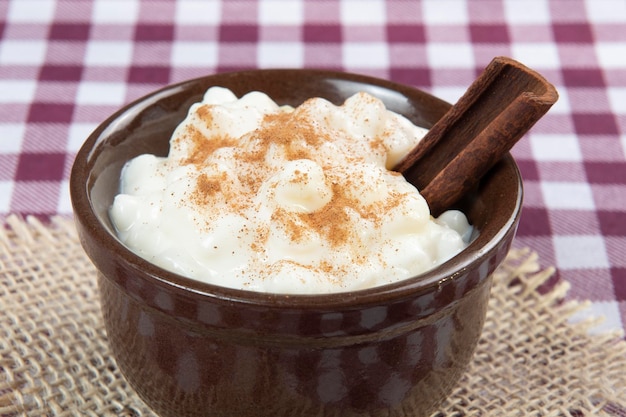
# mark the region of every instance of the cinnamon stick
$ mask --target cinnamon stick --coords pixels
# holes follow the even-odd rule
[[[471,189],[488,171],[549,109],[558,99],[557,90],[544,77],[515,60],[505,57],[495,57],[458,101],[429,131],[421,141],[394,169],[402,174],[418,188],[430,206],[432,215],[437,216],[450,207]]]

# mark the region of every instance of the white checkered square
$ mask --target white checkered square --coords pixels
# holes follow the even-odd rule
[[[107,24],[131,24],[137,21],[139,13],[139,1],[135,0],[95,0],[92,13],[92,20],[94,23]]]
[[[549,24],[551,20],[549,2],[548,0],[534,0],[530,1],[508,0],[504,0],[504,5],[505,19],[509,22],[516,25],[523,24]]]
[[[84,81],[79,83],[76,98],[77,104],[98,105],[120,105],[124,103],[126,91],[126,86],[124,83],[102,82]]]
[[[0,45],[0,65],[39,65],[43,63],[46,52],[46,42],[42,40],[12,40],[8,39],[1,42]]]
[[[425,1],[422,3],[423,9],[423,20],[433,25],[463,25],[469,23],[468,14],[465,2],[452,1],[448,0],[444,0],[440,1]]]
[[[0,123],[0,153],[3,154],[16,154],[20,152],[25,131],[25,125],[16,123]]]
[[[511,45],[512,57],[530,67],[536,69],[555,69],[560,68],[559,52],[555,44],[548,43],[518,43]]]
[[[357,43],[343,43],[343,66],[349,70],[352,69],[383,69],[389,67],[389,61],[388,44],[381,42],[361,42]]]
[[[276,67],[302,67],[304,60],[304,54],[303,45],[298,42],[262,42],[258,48],[258,65],[263,68]]]
[[[585,4],[586,12],[589,18],[589,20],[595,23],[623,23],[626,18],[626,2],[610,0],[585,0]]]
[[[459,99],[465,92],[468,88],[461,86],[436,86],[431,89],[431,93],[437,97],[452,104],[457,102]]]
[[[0,181],[0,196],[4,196],[0,200],[0,213],[8,213],[10,209],[10,197],[12,194],[14,181]]]
[[[599,64],[606,69],[626,69],[626,43],[620,42],[604,42],[596,44],[596,51],[598,58]]]
[[[5,103],[9,104],[14,103],[31,103],[34,99],[37,86],[36,80],[0,80],[0,103]]]
[[[124,67],[129,65],[131,61],[133,52],[133,46],[131,42],[117,41],[93,41],[88,44],[85,59],[85,65],[100,66]]]
[[[582,161],[582,154],[577,137],[573,134],[531,134],[529,136],[533,157],[538,161],[560,161],[575,162]]]
[[[51,22],[54,16],[55,6],[55,1],[31,0],[10,1],[7,20],[16,23],[46,23]]]
[[[221,2],[215,1],[199,1],[180,1],[176,3],[175,22],[181,25],[216,25],[220,22],[221,12]]]
[[[613,112],[620,114],[626,114],[626,87],[615,87],[607,89],[610,106]]]
[[[67,151],[71,153],[76,153],[80,148],[86,140],[90,134],[94,131],[97,126],[97,123],[77,123],[75,122],[69,127],[68,132]]]
[[[593,197],[590,185],[587,183],[561,182],[550,182],[546,181],[541,183],[541,187],[543,198],[549,209],[565,209],[588,210],[594,210],[594,204]]]
[[[557,102],[550,108],[549,113],[551,115],[557,114],[564,115],[570,115],[572,110],[570,102],[569,91],[568,89],[557,86],[559,96]]]
[[[173,66],[216,66],[218,59],[218,51],[217,44],[213,42],[182,42],[178,41],[173,43],[171,54],[171,61]]]
[[[553,241],[558,269],[583,269],[608,268],[609,264],[604,241],[601,236],[591,235],[584,236],[578,235],[572,235],[568,236],[554,236]]]
[[[73,212],[69,190],[69,181],[65,180],[60,182],[59,189],[59,195],[57,209],[57,213],[61,215],[71,215]]]
[[[458,44],[454,43],[428,43],[426,50],[429,64],[433,69],[444,68],[442,69],[463,68],[473,68],[475,65],[474,54],[471,45],[459,43]]]
[[[303,22],[304,10],[304,0],[292,0],[288,1],[278,0],[260,0],[258,5],[259,9],[259,23],[263,25],[298,25]]]
[[[356,0],[344,0],[340,2],[340,10],[341,22],[346,25],[381,25],[386,23],[386,8],[384,0],[370,0],[366,1]]]

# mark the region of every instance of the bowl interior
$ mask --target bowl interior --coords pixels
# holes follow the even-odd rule
[[[426,93],[413,88],[370,77],[329,71],[305,70],[256,70],[213,75],[170,86],[151,94],[128,105],[102,123],[89,137],[77,155],[71,175],[70,186],[75,215],[105,245],[139,270],[147,271],[151,277],[160,277],[161,285],[172,285],[205,294],[219,294],[227,298],[261,298],[279,300],[282,296],[251,294],[247,291],[227,289],[185,278],[157,267],[133,254],[118,241],[108,216],[108,210],[117,192],[121,169],[127,161],[140,154],[149,153],[163,156],[167,155],[171,135],[177,125],[184,119],[191,104],[200,100],[204,92],[211,86],[225,86],[239,96],[254,90],[265,92],[278,103],[296,106],[311,97],[324,97],[337,105],[356,92],[365,91],[381,99],[389,109],[405,116],[415,124],[429,128],[448,110],[449,104]],[[505,234],[515,227],[521,206],[522,188],[519,172],[511,156],[507,155],[482,180],[477,188],[458,203],[457,207],[464,211],[479,233],[468,248],[451,260],[423,275],[398,283],[358,292],[381,298],[386,292],[403,291],[436,284],[443,277],[447,277],[490,254]],[[343,295],[325,296],[325,302],[351,299]],[[308,299],[307,303],[317,296],[290,296],[289,302]]]

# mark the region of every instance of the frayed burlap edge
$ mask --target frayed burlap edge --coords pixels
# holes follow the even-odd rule
[[[9,216],[0,232],[0,416],[150,416],[154,415],[128,386],[110,355],[100,313],[94,268],[82,250],[70,218],[56,218],[44,225],[35,219]],[[587,330],[597,322],[589,320],[573,324],[569,321],[573,314],[589,306],[586,302],[564,301],[569,285],[565,282],[547,285],[554,272],[551,268],[540,269],[537,254],[528,249],[513,249],[496,273],[484,330],[472,363],[457,387],[435,416],[582,416],[593,415],[626,416],[626,344],[617,332],[592,337]]]

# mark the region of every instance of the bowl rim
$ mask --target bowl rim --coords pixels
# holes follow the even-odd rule
[[[383,300],[402,299],[442,286],[443,282],[465,275],[472,265],[479,264],[490,256],[510,234],[515,232],[521,214],[523,195],[523,185],[520,170],[509,152],[502,160],[514,170],[517,185],[515,206],[504,224],[485,245],[477,249],[472,244],[449,260],[422,274],[391,283],[359,290],[316,294],[270,293],[232,288],[204,282],[175,273],[158,266],[136,254],[128,248],[102,224],[93,207],[90,194],[88,162],[96,148],[100,137],[128,111],[158,98],[198,84],[215,85],[211,80],[221,77],[236,76],[255,76],[297,72],[304,76],[309,75],[387,88],[405,95],[409,94],[420,95],[439,102],[449,108],[450,104],[420,89],[384,79],[361,74],[333,70],[313,69],[255,69],[211,74],[186,80],[161,87],[138,98],[125,105],[101,122],[85,141],[77,153],[71,169],[69,182],[74,218],[83,247],[98,269],[100,269],[93,250],[86,245],[87,241],[96,242],[101,250],[111,250],[127,270],[134,271],[147,280],[161,288],[189,297],[209,298],[223,302],[273,307],[304,309],[333,309],[378,304]]]

